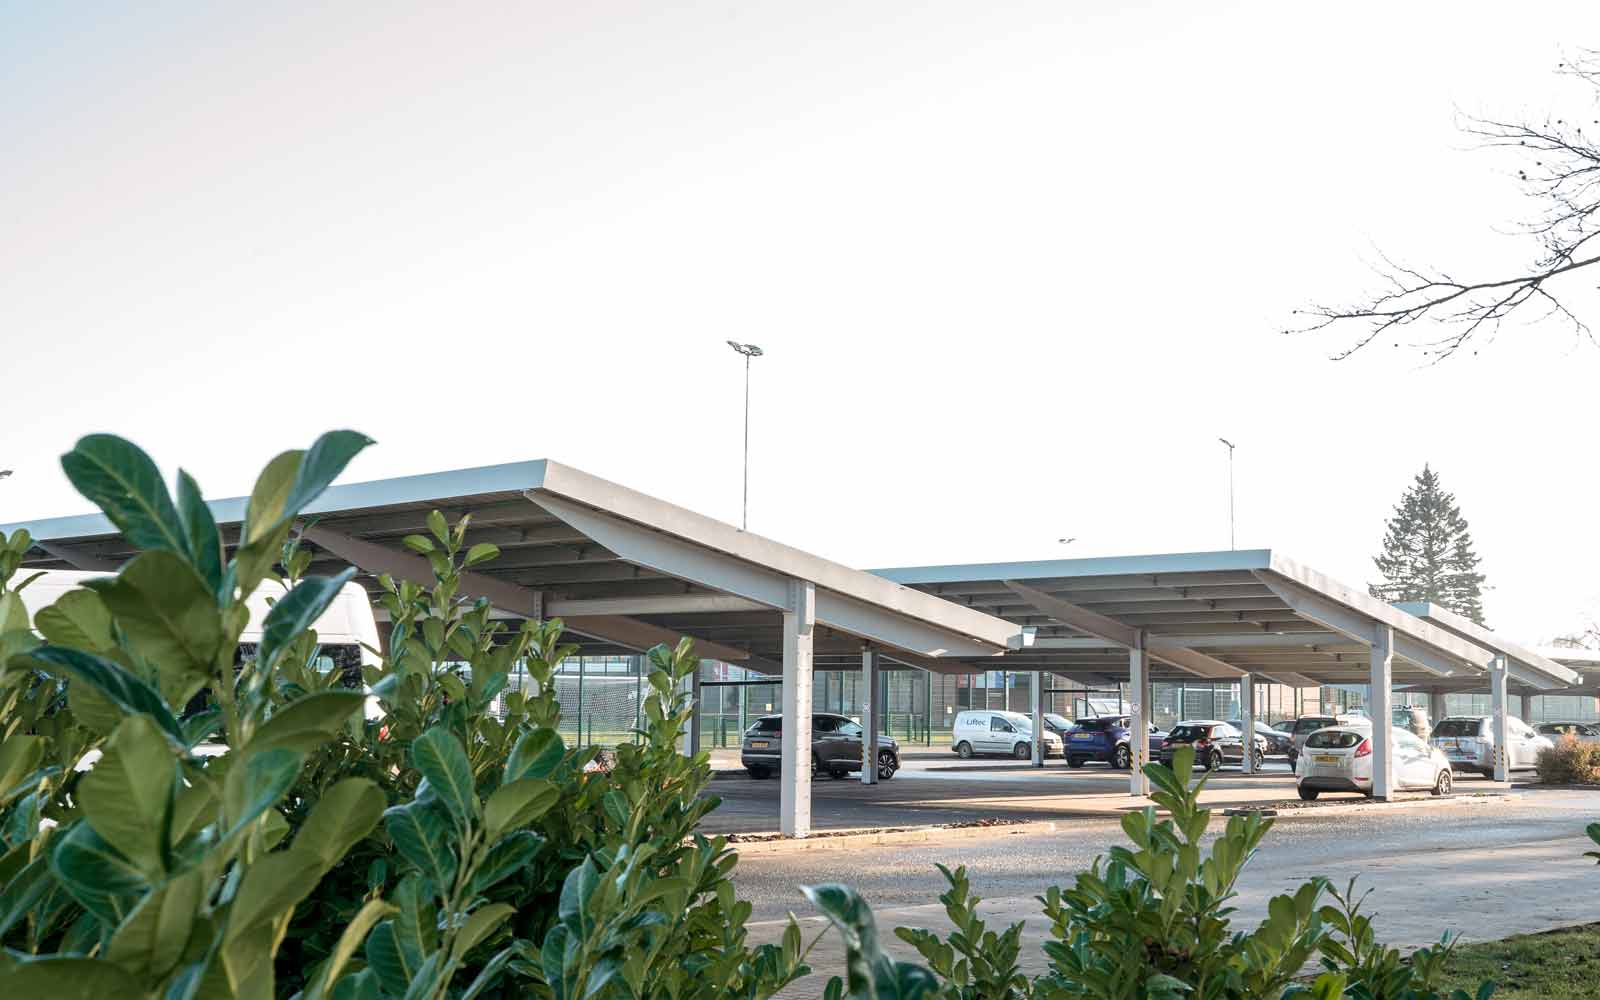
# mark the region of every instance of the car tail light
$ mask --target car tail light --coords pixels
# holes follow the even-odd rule
[[[1363,739],[1356,749],[1354,755],[1357,758],[1365,757],[1371,755],[1372,751],[1372,747],[1370,739]]]

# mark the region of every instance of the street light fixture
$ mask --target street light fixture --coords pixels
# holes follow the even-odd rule
[[[0,479],[4,479],[9,477],[13,474],[13,470],[9,469],[0,470]]]
[[[750,362],[752,358],[762,356],[764,352],[757,345],[727,340],[728,345],[745,358],[745,391],[743,499],[741,530],[748,530],[748,475],[750,376]]]
[[[1229,494],[1230,551],[1236,549],[1234,491],[1234,455],[1235,445],[1227,439],[1220,437],[1217,439],[1228,448]]]
[[[1070,544],[1076,541],[1076,536],[1072,537],[1058,538],[1058,543],[1064,545]]]

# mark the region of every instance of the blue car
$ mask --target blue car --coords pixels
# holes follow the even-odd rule
[[[1079,719],[1064,739],[1064,750],[1068,767],[1079,768],[1089,761],[1103,761],[1123,770],[1131,766],[1130,729],[1131,720],[1129,716],[1103,716]],[[1149,728],[1149,749],[1152,754],[1162,746],[1166,735],[1151,724]]]

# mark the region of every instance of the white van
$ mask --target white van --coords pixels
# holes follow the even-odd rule
[[[359,663],[365,667],[382,663],[375,651],[379,648],[380,638],[369,595],[361,585],[352,582],[346,584],[324,613],[313,625],[325,654],[340,649],[345,655],[334,657],[334,662]],[[69,591],[80,588],[85,580],[107,577],[109,573],[72,570],[48,570],[27,585],[19,594],[31,618]],[[279,585],[268,579],[247,600],[250,620],[240,637],[240,644],[258,644],[262,636],[262,627],[270,607],[269,598],[275,600],[285,593]],[[368,697],[364,714],[370,719],[381,718],[383,711],[376,698]]]
[[[957,713],[952,734],[952,750],[964,759],[979,755],[1004,755],[1022,759],[1031,759],[1032,721],[1029,716],[1017,712],[988,710],[970,710]],[[1044,756],[1060,756],[1062,752],[1062,738],[1047,729],[1044,734]]]

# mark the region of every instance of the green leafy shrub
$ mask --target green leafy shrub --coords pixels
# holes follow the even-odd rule
[[[1600,784],[1600,745],[1582,742],[1571,732],[1563,734],[1555,740],[1553,747],[1540,750],[1536,760],[1536,768],[1540,781],[1547,784]]]
[[[765,998],[808,971],[797,924],[778,945],[747,946],[748,905],[737,900],[728,876],[737,860],[724,841],[693,832],[715,800],[700,797],[710,774],[706,756],[684,758],[676,748],[689,714],[687,680],[698,665],[687,647],[652,649],[646,723],[609,769],[592,768],[594,752],[564,746],[553,676],[567,654],[559,622],[493,621],[488,603],[461,597],[462,571],[498,555],[492,545],[465,545],[468,524],[430,514],[427,533],[405,539],[432,566],[433,584],[380,579],[390,626],[386,655],[363,676],[383,715],[365,719],[366,694],[321,665],[313,624],[352,575],[306,576],[310,558],[293,534],[298,515],[369,441],[337,431],[271,461],[253,489],[237,544],[228,550],[193,479],[180,471],[175,499],[144,452],[115,436],[88,436],[62,460],[67,475],[140,552],[115,576],[91,580],[30,619],[11,582],[31,539],[0,538],[0,993],[9,996],[404,998]],[[272,578],[277,592],[254,649],[240,646],[250,594]],[[527,672],[532,692],[505,690],[514,665]],[[226,744],[222,755],[197,753],[203,741]],[[183,714],[198,695],[205,709]]]

